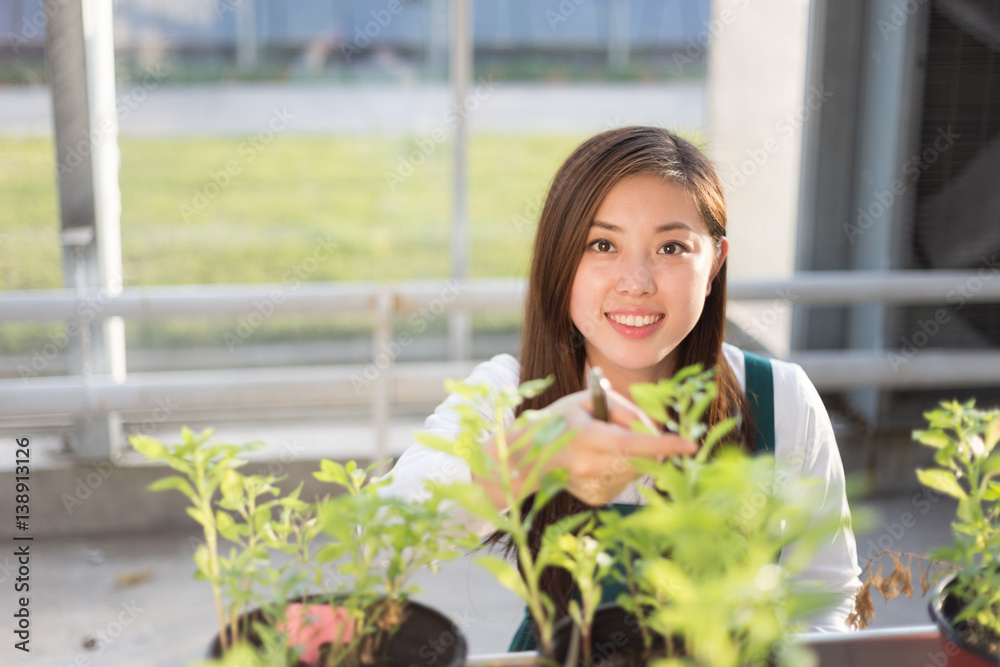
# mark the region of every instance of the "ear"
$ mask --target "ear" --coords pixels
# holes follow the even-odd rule
[[[717,254],[712,272],[709,278],[705,294],[706,298],[711,292],[712,284],[721,269],[726,259],[728,252],[728,239],[724,236],[719,239],[717,247]]]

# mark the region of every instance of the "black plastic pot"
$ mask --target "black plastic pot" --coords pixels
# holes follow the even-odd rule
[[[947,667],[992,667],[1000,664],[1000,658],[991,655],[982,649],[967,643],[962,637],[961,632],[964,628],[964,621],[956,624],[952,621],[961,611],[963,607],[962,602],[949,591],[955,575],[951,575],[943,579],[936,588],[929,604],[929,611],[931,618],[939,630],[944,651],[947,658]]]
[[[591,632],[591,667],[611,667],[643,665],[646,661],[642,637],[637,617],[620,606],[614,603],[602,605],[596,610]],[[565,663],[573,639],[573,620],[567,616],[558,621],[554,629],[553,642],[554,659],[561,664]],[[658,635],[654,637],[652,652],[661,656],[665,649],[665,643],[662,637]],[[577,659],[582,664],[583,656],[581,649]]]
[[[377,667],[409,667],[413,665],[433,665],[437,667],[459,667],[464,664],[468,651],[468,642],[461,630],[445,615],[432,608],[414,601],[408,601],[404,609],[402,623],[389,639],[377,659]],[[209,647],[208,658],[221,658],[221,643],[217,634]],[[241,627],[248,621],[259,622],[262,616],[259,608],[240,618],[239,622]],[[297,663],[288,667],[298,667],[304,663]]]

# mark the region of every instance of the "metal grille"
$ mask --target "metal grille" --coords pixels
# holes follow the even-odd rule
[[[1000,304],[969,304],[967,296],[982,288],[982,282],[1000,280],[1000,52],[1000,3],[990,0],[938,0],[931,9],[928,22],[925,70],[918,146],[904,164],[904,177],[916,180],[916,198],[911,227],[904,241],[902,269],[978,269],[978,279],[957,284],[946,302],[936,305],[897,308],[887,348],[983,349],[1000,347]],[[982,388],[976,391],[947,390],[894,392],[882,411],[888,421],[904,423],[937,400],[976,396],[980,404],[1000,404],[1000,389]]]

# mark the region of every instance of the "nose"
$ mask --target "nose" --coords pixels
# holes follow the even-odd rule
[[[655,293],[656,288],[652,273],[644,257],[633,256],[622,258],[621,267],[621,273],[616,288],[621,293],[632,297],[647,295]]]

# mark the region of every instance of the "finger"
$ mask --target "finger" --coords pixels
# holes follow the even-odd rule
[[[639,421],[645,425],[651,432],[658,432],[662,429],[649,416],[628,398],[612,390],[609,394],[610,421],[625,427],[630,428],[634,422]]]
[[[614,427],[606,427],[608,431],[607,435],[608,441],[621,455],[627,458],[636,457],[654,458],[659,460],[668,457],[696,454],[698,448],[697,445],[672,434],[650,435],[632,432],[624,432]]]

